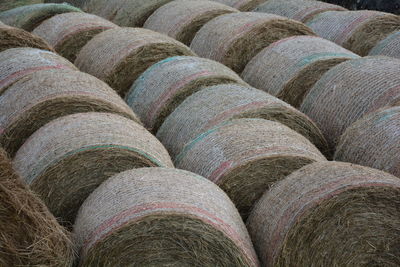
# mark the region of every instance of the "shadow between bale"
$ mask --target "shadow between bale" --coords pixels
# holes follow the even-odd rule
[[[250,11],[257,7],[259,5],[267,1],[268,0],[213,0],[215,1],[232,7],[237,9],[241,11]]]

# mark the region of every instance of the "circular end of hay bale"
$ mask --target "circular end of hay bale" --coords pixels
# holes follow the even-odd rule
[[[106,113],[88,112],[69,115],[52,121],[35,132],[18,151],[14,159],[14,164],[24,180],[35,192],[39,194],[54,215],[62,219],[63,223],[72,223],[81,204],[92,191],[105,180],[114,174],[129,169],[141,167],[158,166],[174,167],[167,152],[158,140],[139,124],[122,116]]]
[[[324,74],[321,79],[317,82],[304,99],[300,109],[313,120],[322,131],[332,150],[334,149],[340,137],[347,127],[368,113],[386,106],[400,105],[400,60],[387,57],[366,57],[364,58],[349,60],[334,67]]]
[[[225,191],[235,204],[244,219],[246,219],[255,203],[272,184],[305,165],[318,161],[326,160],[319,150],[304,137],[281,123],[260,119],[236,119],[220,125],[200,135],[186,146],[175,160],[176,167],[197,173],[207,178],[217,184]]]
[[[202,177],[182,170],[163,168],[142,168],[124,172],[112,177],[94,191],[81,207],[74,228],[78,246],[81,250],[81,266],[102,265],[110,266],[127,263],[142,266],[162,266],[171,265],[186,266],[190,265],[209,266],[258,266],[258,261],[244,225],[234,205],[222,190]]]
[[[68,4],[61,4],[47,3],[45,4],[40,4],[26,5],[5,11],[0,13],[0,20],[9,25],[14,27],[21,28],[27,31],[32,31],[36,27],[42,22],[47,19],[55,15],[70,12],[82,12],[81,10],[72,6]]]
[[[147,129],[155,133],[170,113],[174,111],[187,97],[205,87],[218,84],[235,83],[245,84],[237,74],[225,66],[217,62],[203,58],[182,56],[168,58],[155,64],[146,70],[135,82],[127,94],[125,99],[128,104],[141,119]]]
[[[159,8],[149,17],[144,25],[145,28],[159,32],[167,35],[189,46],[195,35],[202,26],[214,18],[221,15],[231,13],[238,12],[238,10],[222,4],[211,1],[181,0],[175,0]]]
[[[400,178],[400,149],[399,145],[400,135],[400,106],[380,110],[365,116],[350,126],[341,137],[335,155],[335,160],[349,162],[371,167],[388,172]]]
[[[263,3],[268,0],[215,0],[213,1],[218,2],[232,7],[237,9],[241,11],[250,11],[257,7],[259,5]]]
[[[76,56],[82,48],[89,41],[96,35],[106,30],[118,27],[117,25],[102,18],[94,15],[80,12],[72,12],[70,13],[62,14],[54,16],[40,24],[33,32],[35,34],[41,37],[49,43],[58,53],[72,62],[76,59]]]
[[[44,204],[34,195],[22,181],[13,168],[12,164],[4,150],[0,147],[0,193],[1,197],[0,204],[1,213],[0,217],[2,233],[0,237],[2,257],[1,255],[1,263],[4,266],[13,266],[17,265],[24,266],[72,266],[74,259],[74,252],[73,245],[69,238],[69,234],[59,225],[54,217],[48,210]]]
[[[302,23],[279,16],[270,14],[250,12],[242,12],[223,15],[216,18],[207,23],[200,29],[191,43],[191,47],[195,53],[202,57],[209,58],[220,62],[229,67],[237,73],[241,73],[246,65],[256,54],[269,45],[281,39],[296,35],[313,35],[312,31]]]
[[[372,56],[378,55],[387,56],[398,58],[400,59],[400,31],[397,31],[378,43],[370,52],[369,55]]]
[[[198,136],[220,124],[236,118],[260,118],[279,122],[285,125],[303,135],[318,147],[324,153],[327,149],[327,144],[321,132],[309,118],[300,112],[284,102],[260,90],[233,84],[224,84],[205,88],[189,97],[167,118],[157,133],[157,137],[166,147],[173,159],[175,159],[185,146]]]
[[[251,85],[267,92],[298,108],[309,91],[325,72],[338,64],[350,59],[359,58],[359,56],[327,40],[318,37],[310,36],[296,36],[284,39],[274,43],[264,49],[259,53],[249,62],[241,75],[243,79]]]
[[[343,11],[348,10],[340,6],[327,3],[319,1],[301,0],[284,0],[286,1],[278,0],[268,0],[267,2],[260,5],[252,11],[255,12],[261,12],[274,14],[282,16],[299,21],[305,22],[311,19],[316,15],[323,12],[330,11]]]
[[[396,177],[377,170],[346,163],[330,162],[319,162],[307,166],[293,173],[283,180],[274,185],[272,189],[262,197],[252,212],[247,224],[251,236],[263,266],[286,266],[293,262],[300,266],[339,266],[363,264],[370,265],[397,265],[399,253],[397,246],[400,235],[399,229],[400,223],[398,219],[400,215],[400,180]]]
[[[59,69],[63,69],[78,70],[72,63],[56,54],[49,51],[32,48],[14,48],[0,52],[0,96],[10,86],[17,81],[25,76],[40,70]]]
[[[108,30],[97,35],[82,48],[76,59],[75,64],[83,71],[93,75],[106,82],[122,96],[126,94],[133,83],[148,67],[168,57],[186,55],[191,56],[195,55],[188,47],[177,41],[169,37],[156,32],[145,29],[137,28],[119,28]]]
[[[14,155],[24,141],[38,129],[52,120],[69,114],[85,112],[108,112],[118,114],[140,123],[139,119],[119,96],[116,92],[103,82],[90,75],[81,72],[69,70],[47,70],[35,72],[26,76],[9,87],[7,91],[3,93],[0,99],[0,135],[0,145],[7,150],[10,155]]]

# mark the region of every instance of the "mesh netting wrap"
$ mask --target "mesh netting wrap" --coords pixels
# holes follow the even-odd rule
[[[250,11],[257,7],[259,5],[267,1],[268,0],[212,0],[232,7],[237,9],[241,11]]]
[[[397,31],[378,43],[370,52],[369,55],[373,56],[376,55],[388,56],[398,58],[400,59],[400,31]]]

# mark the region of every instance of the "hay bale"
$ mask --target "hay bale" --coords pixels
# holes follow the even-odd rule
[[[397,31],[390,35],[386,38],[378,43],[370,52],[369,55],[373,56],[376,55],[380,55],[393,57],[398,58],[400,59],[400,31]]]
[[[38,71],[25,77],[12,85],[8,89],[0,98],[0,135],[0,145],[8,151],[12,157],[26,139],[41,127],[52,120],[69,114],[94,111],[115,113],[136,121],[141,122],[132,111],[113,89],[101,81],[90,75],[81,72],[69,70],[45,70],[43,71]]]
[[[252,212],[247,223],[248,228],[257,252],[263,266],[398,266],[400,253],[398,245],[400,237],[400,179],[381,171],[351,164],[334,162],[319,162],[307,166],[295,172],[275,185],[269,192],[265,193]]]
[[[267,1],[268,0],[212,0],[235,8],[241,11],[250,11],[257,7],[259,5]]]
[[[228,6],[218,3],[210,1],[184,0],[175,0],[157,9],[147,20],[144,25],[144,27],[167,35],[189,46],[195,35],[202,26],[214,18],[221,15],[231,13],[238,12],[237,10]]]
[[[152,266],[259,266],[259,264],[245,226],[232,202],[223,191],[203,177],[181,170],[165,168],[142,168],[124,172],[112,177],[95,190],[81,207],[74,227],[74,231],[81,254],[80,266],[115,266],[119,265]]]
[[[263,90],[281,99],[297,108],[300,106],[304,98],[312,87],[321,77],[326,71],[340,63],[350,59],[359,58],[357,55],[327,40],[318,37],[310,36],[295,36],[276,42],[264,49],[251,60],[247,65],[241,76],[246,82],[255,87]]]
[[[40,4],[26,5],[22,6],[12,9],[6,11],[0,12],[0,20],[9,25],[15,27],[21,28],[27,31],[31,31],[46,19],[50,18],[55,15],[70,12],[81,12],[81,10],[70,5],[66,4],[59,4],[50,3],[46,4]]]
[[[88,1],[89,0],[45,0],[42,2],[47,3],[68,3],[77,7],[81,7],[85,4],[84,3]]]
[[[147,129],[155,133],[167,117],[189,96],[205,87],[220,84],[234,83],[245,84],[237,74],[225,66],[217,62],[211,60],[195,57],[182,56],[176,57],[168,58],[155,64],[146,70],[136,81],[132,86],[125,99],[128,104],[140,118]]]
[[[380,41],[393,32],[400,30],[400,17],[392,14],[375,11],[368,11],[330,11],[322,13],[316,16],[311,20],[306,23],[317,35],[334,42],[362,56],[366,56],[373,47]]]
[[[45,21],[36,28],[33,33],[45,39],[58,53],[72,62],[74,62],[77,55],[84,45],[96,35],[106,30],[118,27],[117,25],[102,18],[94,15],[78,12],[69,13],[57,15]]]
[[[186,145],[175,161],[176,167],[197,173],[207,178],[215,183],[225,191],[235,204],[244,219],[246,219],[255,203],[272,184],[305,165],[318,161],[326,161],[324,157],[315,146],[311,144],[309,140],[281,123],[262,119],[236,119],[224,123],[205,132]]]
[[[155,63],[169,57],[184,55],[195,55],[188,47],[177,41],[169,37],[146,29],[136,28],[118,28],[105,31],[97,35],[82,48],[75,62],[76,66],[82,70],[97,77],[106,82],[122,96],[126,94],[133,83],[146,69]]]
[[[57,222],[53,215],[49,212],[45,205],[32,193],[15,172],[4,150],[0,148],[0,225],[1,230],[0,241],[1,246],[0,251],[0,266],[72,266],[74,259],[74,250],[68,234]]]
[[[75,66],[67,60],[52,52],[33,48],[14,48],[0,52],[0,95],[10,86],[17,81],[25,76],[37,71],[51,69],[63,69],[78,70]]]
[[[278,0],[269,0],[265,3],[260,5],[252,11],[255,12],[261,12],[274,14],[286,17],[303,22],[304,23],[312,18],[316,15],[323,12],[330,11],[343,11],[348,10],[340,6],[322,2],[321,1],[305,0],[284,0],[286,1]]]
[[[140,125],[132,120],[115,114],[90,112],[70,115],[55,119],[38,130],[30,137],[18,151],[14,159],[16,168],[33,190],[38,193],[55,216],[59,217],[66,225],[73,222],[80,206],[89,194],[105,180],[114,174],[129,169],[141,167],[158,166],[174,167],[167,152],[158,140]]]
[[[165,146],[173,159],[178,155],[187,144],[201,134],[224,122],[237,118],[261,118],[279,122],[285,125],[303,135],[318,147],[324,153],[327,149],[327,144],[321,132],[309,118],[300,112],[284,102],[260,90],[254,88],[241,86],[234,84],[227,84],[223,85],[210,86],[194,94],[186,99],[165,121],[157,133],[157,137]]]
[[[195,53],[202,57],[209,58],[220,62],[229,67],[238,73],[242,72],[247,63],[259,52],[264,48],[274,42],[287,37],[297,35],[313,35],[313,32],[303,24],[280,16],[270,14],[249,12],[243,12],[239,13],[233,13],[220,16],[207,23],[200,29],[191,43],[191,47]]]
[[[313,120],[322,131],[332,150],[333,150],[346,128],[366,114],[386,106],[400,105],[400,60],[386,57],[366,57],[347,61],[334,67],[324,74],[320,80],[313,87],[305,98],[300,109]]]
[[[400,178],[400,148],[399,144],[400,136],[400,107],[393,107],[391,108],[383,109],[367,115],[350,126],[341,137],[335,155],[335,160],[355,163],[360,165],[367,166],[386,171]]]

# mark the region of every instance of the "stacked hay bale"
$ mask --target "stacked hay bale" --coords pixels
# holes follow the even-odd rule
[[[132,86],[125,98],[128,104],[140,118],[146,128],[155,133],[168,115],[172,112],[189,96],[205,87],[218,84],[234,83],[245,84],[237,74],[225,66],[217,62],[211,60],[195,57],[176,57],[168,58],[155,64],[146,70],[136,81]]]
[[[83,47],[77,57],[75,63],[81,70],[97,77],[106,82],[121,95],[125,95],[135,80],[150,66],[159,61],[172,56],[189,55],[195,55],[188,47],[177,41],[169,37],[146,29],[134,28],[118,28],[105,31],[97,35]]]
[[[380,55],[393,57],[398,58],[400,59],[400,31],[397,31],[378,43],[370,52],[369,55],[373,56],[376,55]]]
[[[144,27],[167,35],[189,46],[195,35],[202,26],[214,18],[224,14],[238,12],[237,10],[228,6],[218,3],[210,1],[182,0],[175,0],[157,9],[147,20],[144,25]]]
[[[189,97],[167,118],[157,133],[157,137],[165,146],[174,160],[182,149],[198,136],[203,133],[224,122],[237,118],[260,118],[279,122],[285,125],[303,135],[313,143],[323,152],[327,152],[327,144],[321,132],[309,118],[300,112],[284,102],[260,90],[235,84],[227,84],[208,87]]]
[[[383,109],[367,115],[350,126],[342,136],[336,150],[335,156],[335,160],[350,162],[386,171],[396,176],[400,177],[400,148],[399,144],[400,138],[400,107],[394,107]]]
[[[37,28],[34,29],[33,33],[41,37],[49,43],[58,53],[72,62],[76,59],[76,56],[82,48],[89,41],[96,35],[106,30],[119,27],[117,25],[102,18],[94,15],[78,12],[72,12],[54,16],[40,24]]]
[[[158,166],[173,167],[170,157],[165,149],[158,140],[139,124],[129,119],[115,114],[90,112],[74,114],[55,119],[38,130],[30,137],[18,151],[14,159],[15,167],[27,184],[40,195],[52,213],[58,217],[67,225],[73,222],[80,206],[90,193],[105,180],[114,174],[131,168]]]
[[[295,36],[274,43],[264,49],[251,60],[247,65],[241,76],[247,82],[251,85],[274,95],[297,108],[300,106],[303,100],[311,88],[321,77],[326,71],[340,63],[350,59],[359,58],[357,55],[327,40],[318,37],[310,36]]]
[[[366,9],[371,10],[375,10],[394,13],[395,14],[400,14],[400,0],[393,0],[389,1],[383,0],[323,0],[326,2],[337,4],[353,10],[361,10]]]
[[[286,178],[275,184],[269,192],[265,193],[252,212],[247,222],[248,229],[263,266],[355,266],[359,265],[380,266],[397,266],[400,254],[398,244],[400,237],[400,179],[384,172],[347,163],[327,162],[319,162],[307,166],[293,173]]]
[[[342,133],[353,123],[365,115],[378,109],[387,106],[400,105],[400,60],[387,57],[367,57],[347,61],[336,66],[326,72],[310,91],[304,100],[300,110],[312,118],[322,131],[333,151]]]
[[[12,165],[4,150],[0,148],[0,218],[1,230],[0,241],[1,245],[0,252],[0,266],[72,266],[74,259],[74,252],[72,243],[69,238],[69,234],[58,224],[56,220],[46,207],[27,187],[13,169]]]
[[[212,0],[232,7],[233,7],[241,11],[250,11],[252,10],[262,3],[268,1],[266,0]]]
[[[312,31],[302,23],[279,16],[270,14],[249,12],[242,12],[240,13],[233,13],[220,16],[207,23],[200,29],[191,43],[191,47],[195,53],[202,57],[209,58],[220,62],[229,67],[236,72],[240,73],[251,59],[264,48],[272,43],[281,39],[296,35],[313,35]]]
[[[392,14],[375,11],[327,11],[316,16],[311,20],[306,23],[317,35],[334,42],[362,56],[366,56],[373,47],[380,41],[395,31],[400,30],[400,17]]]
[[[284,125],[277,122],[261,119],[235,119],[220,125],[204,133],[185,146],[185,147],[175,160],[176,167],[197,173],[209,179],[221,187],[233,201],[245,220],[254,204],[272,184],[305,165],[318,161],[326,160],[316,147],[306,138]]]

